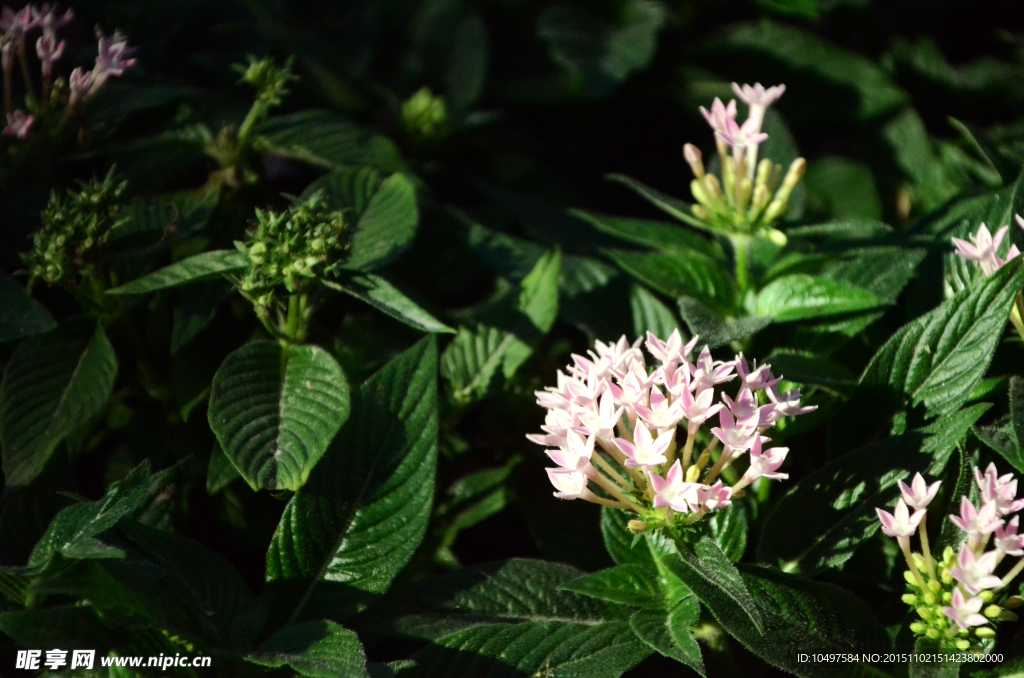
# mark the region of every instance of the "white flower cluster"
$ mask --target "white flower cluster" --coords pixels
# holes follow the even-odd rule
[[[695,361],[689,358],[699,338],[684,344],[677,329],[665,342],[648,332],[646,347],[658,364],[650,370],[638,339],[630,345],[625,336],[609,345],[598,341],[588,356],[572,355],[573,363],[557,376],[557,385],[537,392],[538,404],[547,409],[543,433],[526,436],[533,442],[548,447],[547,454],[558,466],[547,471],[557,497],[590,501],[635,512],[645,519],[670,524],[695,522],[710,512],[728,506],[743,488],[760,478],[783,479],[789,476],[778,472],[788,448],[763,448],[771,440],[762,435],[784,417],[801,415],[816,408],[801,406],[799,389],[781,393],[768,365],[750,367],[742,354],[727,362],[713,360],[706,345]],[[749,451],[747,470],[730,486],[723,483],[722,473]],[[711,427],[707,447],[694,459],[694,447],[703,426],[717,416],[719,426]],[[739,379],[735,398],[716,390],[716,386]],[[681,425],[686,437],[679,451],[677,433]],[[606,495],[602,497],[591,490],[591,482]]]
[[[925,523],[927,508],[939,490],[940,482],[928,485],[919,473],[909,486],[900,481],[901,496],[892,514],[876,508],[884,534],[896,538],[910,568],[905,577],[911,590],[903,600],[914,607],[922,620],[911,624],[911,630],[934,640],[946,640],[959,650],[969,649],[981,640],[993,637],[995,631],[988,625],[993,619],[1015,619],[1005,608],[1024,602],[1018,599],[1008,599],[1001,605],[986,605],[994,600],[996,591],[1005,587],[1024,567],[1024,558],[1001,578],[994,573],[1007,556],[1024,556],[1024,535],[1018,535],[1019,517],[1010,515],[1024,508],[1024,499],[1017,499],[1017,481],[1011,474],[999,475],[994,464],[990,464],[984,474],[975,468],[975,477],[980,493],[981,504],[979,509],[965,496],[961,498],[960,514],[948,516],[951,522],[966,533],[966,543],[957,552],[947,546],[941,560],[933,557],[930,551]],[[910,540],[918,532],[923,553],[911,553]]]

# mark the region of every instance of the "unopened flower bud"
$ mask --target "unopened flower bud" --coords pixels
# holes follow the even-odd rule
[[[1018,615],[1014,613],[1004,609],[1000,613],[998,617],[999,621],[1018,621]]]
[[[914,586],[917,586],[917,581],[914,575],[910,570],[906,570],[903,575],[906,582]]]
[[[970,648],[970,641],[960,639],[954,642],[955,647],[960,650],[966,650]]]
[[[702,160],[702,155],[699,149],[692,144],[688,143],[683,145],[683,153],[684,157],[695,177],[700,180],[705,174],[705,169]]]
[[[994,596],[993,592],[990,590],[983,590],[979,595],[983,601],[987,603],[992,601]]]
[[[700,474],[701,469],[698,466],[694,465],[688,468],[685,477],[686,482],[696,482]]]
[[[770,229],[768,232],[768,239],[774,244],[780,247],[784,247],[788,243],[788,238],[783,232],[776,229]]]
[[[996,634],[994,629],[986,626],[987,627],[979,627],[975,629],[975,634],[978,638],[985,639],[993,638]]]
[[[927,584],[929,588],[933,593],[938,594],[942,591],[942,587],[940,583],[936,580],[929,580]]]
[[[902,596],[903,602],[911,606],[916,606],[918,602],[918,598],[913,594],[907,593]]]
[[[925,606],[917,607],[916,611],[921,618],[927,620],[931,619],[934,613],[933,608]]]
[[[1010,597],[1003,601],[1002,606],[1007,609],[1015,609],[1021,607],[1024,603],[1024,597],[1017,595],[1015,595]]]
[[[909,628],[910,628],[913,633],[919,634],[923,633],[926,629],[926,625],[920,622],[915,622],[910,624]]]
[[[630,520],[627,524],[628,529],[634,534],[641,533],[647,529],[647,522],[640,520]]]
[[[986,617],[990,618],[995,618],[999,616],[1002,610],[1002,608],[997,605],[990,605],[984,609],[983,613]]]
[[[923,593],[921,597],[927,605],[934,605],[937,601],[936,595],[931,592],[926,590]]]
[[[925,635],[929,638],[934,640],[940,637],[939,631],[933,628],[929,628],[925,630]]]
[[[952,599],[951,592],[947,591],[942,594],[941,598],[944,603],[950,603]]]

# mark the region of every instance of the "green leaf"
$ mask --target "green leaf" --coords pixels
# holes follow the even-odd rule
[[[394,143],[386,137],[370,134],[351,122],[329,111],[312,109],[288,115],[271,118],[255,126],[253,130],[256,147],[275,154],[329,168],[344,166],[354,167],[365,166],[389,172],[402,170],[404,164]]]
[[[813,18],[817,18],[819,14],[818,5],[818,0],[758,0],[758,4],[764,9],[769,12],[786,16],[791,16]]]
[[[108,294],[127,294],[131,295],[144,294],[164,289],[216,279],[224,275],[242,270],[250,263],[246,254],[237,250],[216,250],[198,254],[172,264],[119,287],[108,290]]]
[[[288,627],[276,633],[260,645],[256,650],[245,657],[247,661],[269,667],[288,666],[303,676],[314,678],[356,678],[368,676],[364,651],[356,634],[330,621],[319,620]]]
[[[539,17],[537,27],[538,36],[547,44],[550,55],[555,62],[568,71],[584,92],[594,95],[608,94],[631,73],[647,66],[653,57],[657,44],[656,36],[665,21],[665,9],[658,3],[647,0],[629,0],[622,5],[616,24],[606,23],[589,12],[569,4],[556,4],[547,8]]]
[[[829,432],[829,450],[842,451],[856,447],[888,427],[892,417],[906,406],[922,405],[929,416],[943,416],[958,410],[982,379],[1008,322],[1008,316],[1015,297],[1024,284],[1024,269],[1017,260],[1009,262],[991,277],[949,299],[937,308],[901,328],[872,358],[849,401],[832,420]]]
[[[825,278],[817,278],[804,274],[795,274],[774,279],[758,293],[755,306],[756,315],[773,317],[774,322],[788,322],[843,314],[873,309],[886,304],[883,300],[864,289]]]
[[[785,82],[789,85],[783,104],[785,112],[793,118],[798,114],[820,121],[828,120],[865,122],[889,114],[907,102],[908,97],[879,66],[861,55],[825,41],[809,32],[790,25],[765,21],[739,25],[707,43],[704,50],[705,59],[717,62],[719,73],[724,69],[742,81]]]
[[[704,536],[691,550],[684,549],[654,557],[693,591],[700,600],[718,616],[721,610],[729,610],[731,614],[743,618],[735,623],[753,629],[759,636],[763,631],[763,623],[759,612],[736,567],[714,541]]]
[[[677,299],[682,317],[686,322],[693,336],[699,336],[701,343],[705,343],[712,349],[740,341],[756,334],[772,323],[773,317],[744,317],[733,319],[724,317],[706,306],[700,300],[690,297],[684,296]]]
[[[897,481],[910,479],[917,472],[939,474],[953,450],[970,428],[988,408],[989,404],[979,404],[940,420],[930,428],[884,439],[843,456],[807,476],[794,485],[778,503],[766,522],[759,542],[758,559],[783,570],[809,577],[831,568],[840,566],[851,558],[858,547],[877,532],[880,526],[874,509],[889,507],[899,494]],[[799,530],[792,529],[795,524],[801,525]]]
[[[82,648],[95,649],[98,656],[105,656],[109,651],[124,648],[124,639],[121,633],[107,627],[94,609],[87,606],[65,606],[0,613],[0,631],[25,648]]]
[[[910,661],[909,665],[908,678],[957,678],[960,674],[960,662],[950,662]],[[918,638],[915,643],[913,653],[923,655],[942,653],[939,644],[926,638]]]
[[[1010,380],[1009,389],[1010,419],[1013,432],[1016,438],[1017,444],[1020,449],[1024,449],[1024,378],[1015,374]]]
[[[317,346],[298,346],[282,347],[278,342],[258,341],[247,344],[227,357],[214,376],[208,410],[208,420],[226,455],[253,489],[283,489],[296,490],[301,487],[347,417],[349,410],[349,389],[341,368],[329,353]]]
[[[112,346],[101,328],[89,321],[76,321],[51,332],[29,338],[16,349],[6,367],[0,387],[0,443],[2,447],[3,467],[7,485],[27,485],[39,474],[58,445],[71,433],[100,412],[111,395],[117,371],[117,362]]]
[[[356,270],[373,270],[384,266],[392,261],[411,244],[417,229],[419,218],[414,185],[405,175],[396,173],[381,182],[356,222],[352,235],[350,255],[344,266]]]
[[[395,592],[396,603],[388,609],[399,617],[393,627],[404,636],[434,640],[432,645],[412,657],[418,667],[413,676],[443,676],[530,675],[543,670],[562,676],[618,676],[650,653],[635,637],[628,627],[629,609],[573,593],[561,587],[580,576],[582,572],[567,565],[525,560],[512,561],[462,570]]]
[[[496,374],[500,371],[505,380],[509,380],[532,353],[535,347],[552,326],[558,312],[558,283],[562,256],[557,249],[544,255],[522,282],[517,296],[507,295],[481,313],[482,322],[471,327],[462,326],[441,357],[441,373],[449,384],[453,401],[465,403],[484,397],[488,391]]]
[[[349,278],[343,284],[324,282],[330,287],[340,290],[373,306],[384,313],[418,330],[433,333],[455,333],[455,330],[440,322],[384,279],[378,276],[367,273]]]
[[[882,206],[871,170],[865,163],[838,156],[828,156],[809,163],[803,183],[808,191],[809,208],[826,214],[831,218],[839,220],[846,219],[882,220]]]
[[[383,593],[412,556],[425,532],[434,494],[438,424],[436,339],[428,336],[387,364],[360,387],[348,420],[304,486],[287,504],[267,553],[267,581],[299,592],[291,614],[293,620],[321,617],[337,619],[364,607],[368,597]]]
[[[699,615],[699,604],[696,598],[691,596],[679,604],[671,614],[650,610],[639,610],[630,617],[630,627],[639,639],[656,651],[665,656],[685,664],[701,675],[706,675],[700,649],[688,628],[697,622]]]
[[[630,288],[630,303],[633,314],[633,320],[634,336],[643,337],[648,331],[659,337],[667,338],[674,331],[678,330],[680,324],[674,313],[653,294],[643,286],[634,284]]]
[[[61,510],[51,522],[46,532],[33,549],[28,561],[28,570],[34,573],[43,572],[59,553],[70,558],[93,557],[124,557],[123,550],[101,545],[95,537],[115,526],[121,519],[130,515],[142,507],[148,497],[151,478],[148,459],[134,469],[122,480],[112,484],[102,499],[94,502],[77,503]]]
[[[189,343],[213,321],[219,307],[233,295],[234,289],[226,280],[213,280],[207,282],[190,285],[178,293],[174,310],[171,343],[171,353],[176,354]]]
[[[773,374],[783,377],[787,381],[805,385],[812,385],[839,390],[849,389],[856,385],[858,379],[846,367],[825,356],[817,355],[812,353],[786,349],[776,349],[766,361],[771,364]]]
[[[712,538],[730,561],[737,562],[741,560],[746,550],[747,542],[748,523],[746,513],[741,505],[733,504],[724,510],[715,511],[710,517],[708,522]]]
[[[629,606],[653,610],[664,610],[667,604],[657,579],[655,570],[646,568],[636,563],[630,563],[594,573],[566,583],[560,588],[590,597]]]
[[[458,112],[466,111],[476,103],[484,88],[488,63],[488,44],[486,24],[479,15],[474,13],[459,23],[452,37],[452,47],[447,60],[447,66],[444,78],[447,92],[447,98],[452,110]]]
[[[32,300],[18,284],[4,272],[0,270],[0,343],[47,332],[55,328],[56,324],[48,311],[39,302]]]
[[[865,652],[884,653],[890,646],[886,631],[873,617],[869,608],[854,596],[833,585],[801,580],[793,576],[761,567],[745,565],[733,566],[709,539],[705,538],[697,544],[698,553],[681,553],[666,560],[666,565],[674,571],[691,587],[723,627],[749,650],[770,664],[804,678],[828,678],[862,676],[866,673],[883,676],[887,674],[860,661],[839,665],[798,661],[798,655],[813,647],[817,651],[861,655]],[[727,595],[723,589],[741,592],[741,604],[734,595]]]
[[[210,456],[206,481],[206,488],[208,495],[213,496],[218,494],[240,475],[238,471],[224,452],[220,444],[215,444]]]
[[[586,212],[581,210],[571,210],[570,214],[590,224],[600,231],[631,243],[659,250],[681,254],[696,251],[710,258],[725,261],[724,253],[718,244],[706,238],[695,234],[677,224],[626,217],[618,217]]]
[[[627,176],[619,174],[608,174],[607,179],[624,185],[658,208],[677,219],[702,230],[711,231],[706,223],[698,219],[692,215],[692,205],[683,201],[663,193]]]
[[[627,250],[603,250],[605,254],[631,276],[661,293],[672,297],[691,296],[717,308],[731,308],[735,303],[737,293],[735,283],[722,264],[695,252],[684,255],[655,252],[642,252]]]
[[[160,571],[160,588],[163,593],[164,612],[170,624],[184,634],[201,639],[214,646],[238,651],[247,649],[260,633],[266,617],[266,610],[262,603],[254,599],[240,573],[216,552],[192,540],[133,521],[122,521],[118,528]]]

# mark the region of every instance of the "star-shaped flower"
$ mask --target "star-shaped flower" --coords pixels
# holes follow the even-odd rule
[[[782,480],[788,478],[788,474],[776,472],[784,460],[789,449],[783,447],[770,449],[762,451],[762,443],[769,441],[769,439],[758,436],[750,449],[749,466],[743,477],[747,484],[761,477],[773,480]]]
[[[589,492],[587,488],[587,477],[581,472],[568,471],[560,469],[553,469],[546,469],[550,481],[556,490],[554,496],[562,499],[573,500],[586,496]]]
[[[952,595],[951,606],[943,608],[943,613],[961,628],[965,629],[986,624],[988,620],[979,613],[984,601],[981,597],[973,597],[969,600],[965,600],[960,590],[956,588]]]
[[[891,537],[908,538],[914,534],[926,514],[925,510],[919,510],[911,515],[904,500],[900,498],[892,514],[876,507],[876,512],[881,523],[883,533]]]
[[[625,462],[626,466],[648,469],[656,465],[665,463],[667,459],[665,454],[674,437],[674,429],[663,432],[655,440],[644,422],[637,420],[633,434],[634,442],[619,438],[614,439],[614,443],[627,458]]]
[[[684,482],[683,473],[679,460],[676,460],[663,478],[656,474],[650,473],[649,478],[655,494],[653,502],[654,507],[668,507],[679,512],[692,512],[699,504],[698,489],[703,486],[698,483]]]
[[[911,507],[915,509],[926,509],[930,502],[934,499],[941,484],[941,481],[937,481],[929,486],[919,472],[914,477],[910,486],[906,485],[902,480],[897,481],[899,488],[906,503]]]
[[[1002,586],[1000,578],[992,575],[998,563],[998,555],[996,551],[985,552],[981,557],[977,557],[972,549],[966,545],[961,548],[958,558],[958,567],[949,571],[950,576],[959,581],[965,590],[972,595],[977,594],[982,590],[998,588]]]

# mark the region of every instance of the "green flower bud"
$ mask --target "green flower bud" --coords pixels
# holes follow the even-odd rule
[[[924,623],[918,622],[912,622],[909,627],[911,631],[917,634],[923,634],[927,628],[927,627]]]
[[[929,620],[933,616],[934,612],[933,608],[925,606],[917,607],[916,611],[921,618],[925,620]]]
[[[929,628],[925,630],[925,635],[929,638],[934,640],[939,638],[941,634],[939,631],[933,628]]]
[[[1002,606],[1007,609],[1015,609],[1021,607],[1024,603],[1024,598],[1018,595],[1010,596],[1010,597],[1003,601]]]
[[[999,616],[1003,609],[997,605],[988,605],[983,611],[984,616],[990,618],[995,618]]]
[[[903,595],[902,598],[903,602],[910,606],[916,606],[918,602],[918,598],[913,594],[908,593]]]
[[[975,634],[978,638],[985,639],[993,638],[996,634],[994,629],[990,627],[984,626],[986,627],[977,627],[975,630]]]
[[[912,585],[916,587],[917,585],[917,580],[913,574],[910,570],[906,570],[903,574],[904,578],[907,583]]]
[[[929,588],[933,593],[937,594],[941,593],[942,589],[941,583],[938,581],[933,579],[928,581],[927,584]]]
[[[934,605],[937,601],[936,596],[930,591],[925,591],[921,596],[924,601],[927,605]]]
[[[987,603],[992,601],[994,596],[993,592],[990,590],[983,590],[979,595],[983,601]]]
[[[956,640],[954,643],[955,647],[960,650],[966,650],[970,648],[970,642],[966,640]]]
[[[647,528],[647,522],[640,520],[630,520],[627,524],[628,529],[634,534],[637,534],[646,530]]]

